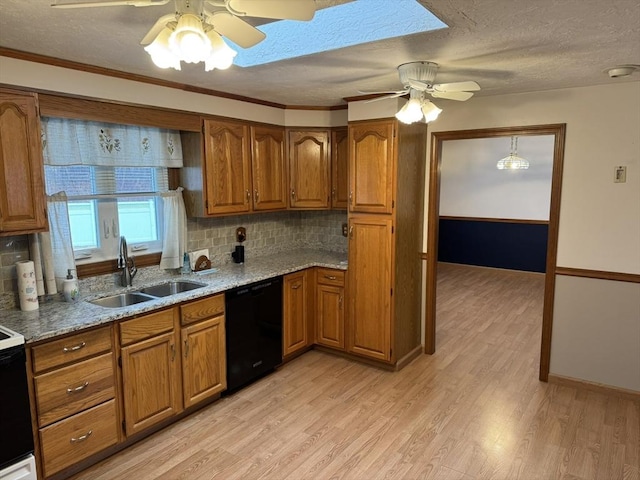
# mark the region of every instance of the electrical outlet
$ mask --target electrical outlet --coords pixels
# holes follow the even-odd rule
[[[616,166],[615,168],[614,183],[626,183],[626,166]]]
[[[348,235],[348,225],[347,223],[343,223],[342,226],[342,235],[345,237],[349,236]]]

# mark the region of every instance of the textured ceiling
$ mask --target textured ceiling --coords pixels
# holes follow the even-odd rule
[[[493,95],[640,80],[640,72],[626,78],[610,79],[604,70],[618,64],[640,64],[640,0],[533,0],[529,1],[497,0],[418,0],[451,28],[443,30],[365,44],[250,68],[233,67],[225,71],[204,72],[202,64],[183,64],[183,71],[159,70],[138,43],[159,16],[171,12],[171,5],[138,8],[127,6],[103,8],[63,10],[50,8],[51,0],[0,0],[0,46],[8,48],[132,73],[287,105],[333,106],[343,103],[343,98],[357,96],[359,90],[385,90],[401,88],[396,71],[397,64],[425,59],[440,64],[436,82],[476,80],[483,89],[476,95]],[[316,0],[320,8],[346,0]],[[394,0],[386,0],[393,9]],[[356,21],[352,28],[362,28]]]

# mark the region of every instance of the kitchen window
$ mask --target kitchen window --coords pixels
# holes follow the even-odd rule
[[[119,237],[125,235],[132,250],[147,253],[159,252],[162,248],[162,199],[155,193],[168,191],[168,169],[147,167],[105,167],[80,165],[66,166],[57,166],[45,165],[46,192],[49,196],[60,191],[65,191],[68,198],[68,208],[74,254],[78,263],[88,263],[117,257]]]
[[[64,190],[67,196],[72,245],[77,264],[90,263],[117,258],[120,236],[126,236],[130,251],[145,254],[162,251],[163,218],[163,201],[160,194],[169,190],[168,173],[170,168],[182,168],[182,152],[179,132],[156,128],[44,117],[42,121],[42,138],[46,191],[49,196]]]

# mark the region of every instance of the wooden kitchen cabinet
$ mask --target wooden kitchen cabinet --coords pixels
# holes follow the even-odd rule
[[[179,359],[175,328],[176,309],[170,309],[138,317],[120,324],[121,352],[125,430],[127,435],[132,435],[176,414],[181,411],[181,389]]]
[[[213,297],[195,301],[181,306],[181,342],[183,359],[182,364],[183,399],[185,408],[192,406],[221,392],[226,389],[226,355],[224,301],[224,293]]]
[[[252,148],[251,167],[253,187],[253,211],[287,209],[287,193],[285,155],[285,137],[284,128],[280,127],[260,126],[251,126],[251,144]]]
[[[48,226],[45,210],[45,201],[43,165],[40,135],[40,124],[38,114],[38,103],[37,94],[0,89],[0,236],[21,234],[46,230]]]
[[[330,169],[329,142],[330,134],[328,130],[288,130],[289,196],[289,206],[293,209],[328,209],[330,205]]]
[[[348,132],[348,128],[337,128],[331,130],[331,166],[332,176],[331,207],[335,209],[344,209],[348,208],[349,188],[348,176],[349,162],[349,153]]]
[[[315,342],[316,344],[341,350],[345,350],[345,340],[344,336],[345,328],[345,302],[344,295],[345,291],[344,284],[345,271],[322,268],[316,268],[316,317]]]
[[[309,345],[308,310],[308,293],[309,287],[308,270],[304,270],[284,276],[283,289],[283,356],[287,356],[297,352],[305,348]]]
[[[36,417],[34,421],[37,425],[36,449],[40,471],[48,477],[104,449],[116,444],[120,439],[118,426],[120,416],[117,408],[116,393],[115,357],[113,352],[112,326],[85,331],[66,337],[42,343],[29,348],[31,364]]]
[[[350,184],[349,199],[349,212],[391,214],[394,205],[395,169],[395,134],[397,127],[397,122],[386,120],[353,123],[349,128],[349,180]]]
[[[251,199],[250,158],[250,143],[249,128],[247,124],[228,121],[204,120],[205,154],[206,208],[208,214],[239,213],[250,212]]]
[[[345,323],[346,347],[348,352],[400,368],[421,352],[420,330],[421,320],[421,302],[423,209],[427,127],[423,124],[404,125],[393,119],[354,122],[349,125],[350,162],[349,242],[348,255],[349,274],[347,283],[348,313]]]

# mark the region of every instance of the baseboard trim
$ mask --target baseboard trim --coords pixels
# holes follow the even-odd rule
[[[591,382],[583,380],[552,374],[550,373],[548,377],[548,383],[567,387],[580,389],[608,395],[613,395],[636,401],[640,401],[640,391],[636,391],[608,385],[595,382]]]
[[[395,370],[398,371],[402,369],[423,353],[423,345],[419,345],[416,347],[396,362]]]

